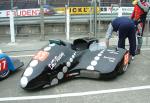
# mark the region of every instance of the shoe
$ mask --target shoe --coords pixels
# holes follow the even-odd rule
[[[141,52],[140,48],[139,50],[138,48],[135,52],[135,55],[139,55]]]
[[[134,60],[134,56],[130,55],[129,58],[129,65],[130,63],[130,62]]]
[[[134,56],[131,56],[131,60],[134,60]]]

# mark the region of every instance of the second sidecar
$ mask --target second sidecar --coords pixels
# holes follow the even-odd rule
[[[25,64],[18,59],[12,58],[10,58],[7,54],[3,53],[0,53],[0,80],[7,78],[11,72],[15,72],[16,70],[24,65]]]

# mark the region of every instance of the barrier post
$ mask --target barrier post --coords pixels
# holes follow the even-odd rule
[[[13,7],[13,0],[11,0],[11,4],[10,17],[10,31],[11,39],[11,43],[15,43],[15,35],[14,24],[14,20]]]
[[[98,29],[100,31],[98,31],[100,35],[101,30],[100,27],[101,29],[101,22],[100,18],[101,6],[101,0],[97,1],[99,2],[99,12],[98,25]]]
[[[98,36],[96,35],[97,33],[97,0],[94,0],[94,37]]]
[[[90,23],[89,21],[90,25],[90,29],[89,27],[90,31],[89,30],[90,34],[89,32],[90,35],[93,31],[92,30],[92,7],[90,5]]]
[[[121,4],[122,0],[120,0],[118,11],[118,17],[121,17],[122,15],[122,9]]]
[[[146,34],[147,32],[146,41],[146,46],[150,46],[149,45],[148,43],[150,42],[148,42],[149,40],[149,33],[150,29],[149,31],[150,22],[149,24],[150,21],[148,16],[147,23],[147,30]]]
[[[45,40],[45,36],[44,27],[45,29],[44,24],[44,7],[43,9],[44,1],[42,0],[40,0],[40,25],[41,35],[40,40]]]
[[[66,4],[66,40],[68,40],[69,42],[70,36],[70,19],[69,8]]]

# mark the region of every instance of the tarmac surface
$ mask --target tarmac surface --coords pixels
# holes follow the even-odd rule
[[[18,58],[26,64],[20,69],[16,72],[12,74],[6,79],[2,81],[0,81],[0,103],[21,103],[19,102],[26,103],[111,103],[149,103],[150,99],[150,48],[149,43],[150,45],[150,40],[146,41],[147,39],[144,38],[144,43],[148,43],[147,44],[143,46],[141,54],[136,56],[129,66],[127,71],[123,74],[112,80],[108,81],[103,81],[84,79],[77,79],[69,81],[51,88],[43,89],[36,91],[30,91],[30,92],[22,89],[19,84],[21,76],[30,60],[35,53],[41,48],[45,45],[48,44],[48,40],[51,39],[58,39],[65,40],[65,36],[60,36],[54,35],[56,36],[48,36],[45,41],[40,41],[39,37],[17,37],[16,40],[16,44],[10,43],[10,38],[6,37],[0,37],[0,49],[1,49],[9,55],[9,56]],[[112,46],[116,40],[116,39],[113,39],[111,42]],[[79,38],[77,37],[71,37],[71,41],[76,38]]]

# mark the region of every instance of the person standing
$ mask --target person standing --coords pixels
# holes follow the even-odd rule
[[[133,19],[135,23],[136,27],[136,31],[137,41],[136,54],[140,54],[143,41],[143,37],[142,39],[143,35],[143,30],[144,32],[146,18],[150,7],[150,4],[147,2],[143,0],[134,0],[132,4],[134,5],[134,9],[131,15],[131,19]]]
[[[109,45],[109,39],[111,38],[113,30],[114,32],[118,32],[118,39],[119,37],[118,43],[118,47],[121,48],[125,49],[125,42],[126,38],[128,38],[130,47],[129,48],[130,56],[133,60],[134,59],[136,47],[136,40],[135,29],[135,25],[133,21],[134,20],[129,19],[131,18],[125,17],[118,17],[113,20],[112,21],[109,25],[106,33],[106,38],[105,36],[106,42],[105,40],[107,48]]]

